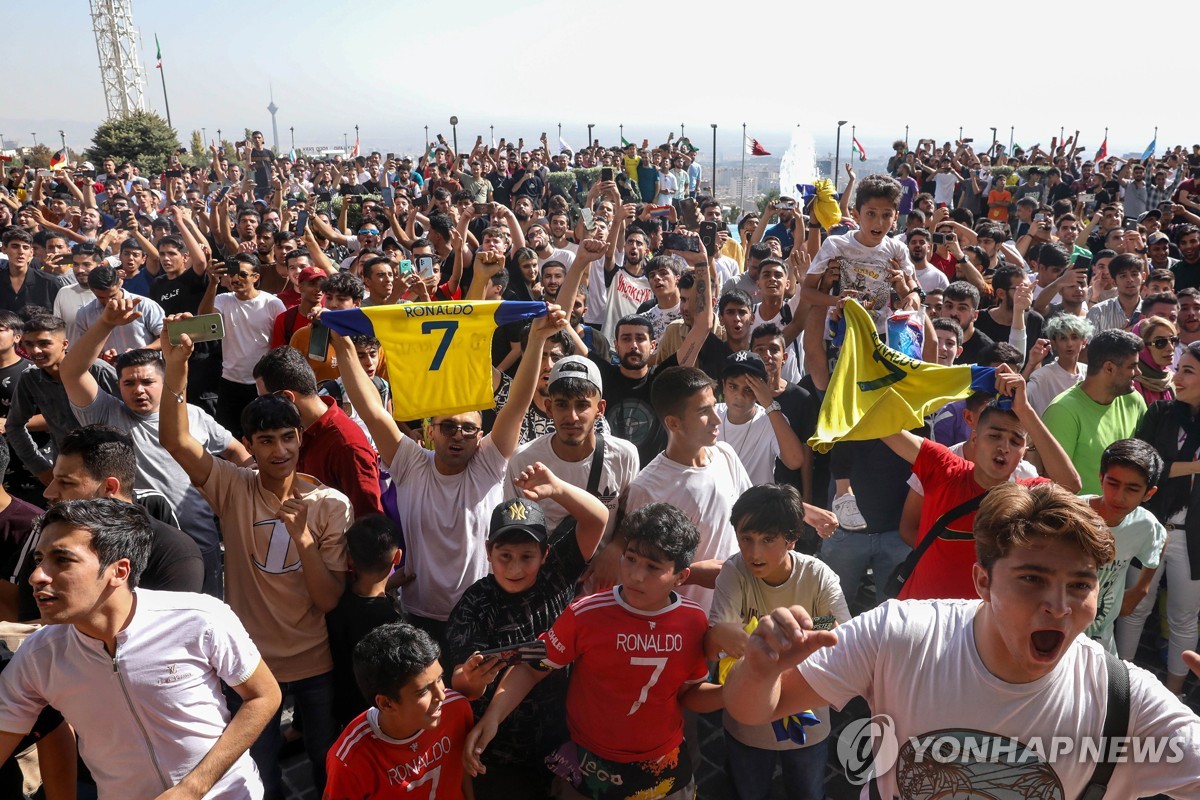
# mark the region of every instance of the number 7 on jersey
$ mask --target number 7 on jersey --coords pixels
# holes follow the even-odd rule
[[[458,321],[454,320],[443,321],[431,320],[423,322],[421,328],[422,334],[429,334],[439,330],[443,331],[442,337],[428,370],[435,371],[439,370],[459,326]]]

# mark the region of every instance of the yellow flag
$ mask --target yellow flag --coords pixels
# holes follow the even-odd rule
[[[888,347],[879,337],[872,316],[854,299],[844,305],[845,339],[818,416],[816,431],[809,443],[815,451],[825,453],[839,440],[862,441],[875,439],[921,426],[925,416],[948,402],[965,397],[975,391],[995,391],[995,369],[973,365],[943,366],[914,359]]]

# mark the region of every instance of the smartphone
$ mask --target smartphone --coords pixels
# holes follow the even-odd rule
[[[684,252],[700,252],[700,243],[699,239],[676,233],[668,233],[663,236],[663,248],[667,250],[672,250]]]
[[[1088,282],[1090,283],[1093,275],[1093,259],[1090,257],[1082,256],[1078,256],[1070,267],[1072,269],[1081,269],[1085,270]]]
[[[699,232],[701,241],[707,252],[711,254],[716,253],[717,242],[718,226],[716,222],[710,221],[704,221],[700,223],[700,228]]]
[[[391,152],[390,152],[386,154],[386,160],[390,161],[394,161],[395,159],[395,154]]]
[[[789,200],[780,202],[778,206],[779,209],[795,210],[797,206],[795,202]]]
[[[306,233],[308,222],[308,210],[302,210],[297,213],[296,237],[303,237]]]
[[[1095,198],[1094,194],[1088,193],[1081,193],[1078,197],[1079,201],[1086,204],[1093,202]]]
[[[339,187],[338,194],[344,197],[353,194],[352,187],[347,184]]]
[[[614,181],[614,171],[612,167],[601,167],[600,180],[603,181]]]
[[[537,664],[547,658],[547,650],[545,640],[534,640],[524,643],[480,651],[480,655],[487,657],[492,656],[498,657],[501,661],[510,665],[515,665],[519,663]]]
[[[310,324],[310,339],[307,354],[309,360],[323,363],[327,360],[330,335],[330,329],[324,325],[317,319]]]
[[[485,216],[490,214],[490,207],[488,203],[474,203],[474,212],[478,215]]]
[[[932,235],[932,240],[935,245],[940,244],[947,244],[950,240],[950,236],[943,232],[934,232]]]
[[[413,264],[411,260],[407,259],[402,259],[399,263],[398,267],[400,276],[410,274],[413,270]]]
[[[1123,225],[1123,229],[1127,231],[1134,231],[1138,230],[1138,222],[1134,219],[1126,219]]]
[[[54,172],[48,169],[38,169],[36,172],[36,177],[41,178],[50,178],[54,177]]]
[[[177,345],[181,343],[180,336],[184,334],[188,335],[193,343],[198,342],[221,340],[225,334],[223,320],[219,313],[194,316],[184,319],[172,321],[166,323],[170,343]]]
[[[165,177],[169,179],[176,178],[183,178],[183,171],[179,169],[175,169],[171,170],[165,170]]]
[[[1044,220],[1046,216],[1041,212],[1037,212],[1033,217],[1033,221],[1040,222]]]
[[[83,170],[80,174],[82,177],[93,180],[95,179],[97,174],[95,170]]]
[[[434,274],[434,260],[433,256],[427,255],[422,255],[417,257],[416,262],[417,269],[419,276],[423,279],[431,278]]]
[[[595,228],[594,214],[592,209],[587,207],[580,208],[581,217],[584,223],[585,228],[590,231]]]

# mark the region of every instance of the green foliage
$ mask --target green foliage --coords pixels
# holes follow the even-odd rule
[[[356,230],[362,221],[362,205],[360,201],[350,205],[347,214],[347,226],[350,231]],[[346,198],[340,195],[334,195],[328,209],[335,220],[340,216],[342,206]],[[357,195],[356,200],[374,200],[378,203],[382,203],[382,196],[375,194]],[[323,210],[323,204],[318,204],[318,209]]]
[[[45,144],[39,144],[32,148],[28,156],[24,158],[24,166],[37,169],[48,169],[52,152]]]
[[[190,162],[193,166],[205,166],[208,162],[208,154],[207,147],[202,137],[201,131],[197,130],[193,130],[189,147],[189,152],[186,160]]]
[[[84,153],[94,163],[99,163],[106,157],[112,157],[119,162],[127,160],[134,164],[145,175],[155,174],[165,169],[168,158],[178,150],[179,144],[176,133],[163,118],[152,112],[136,111],[127,115],[106,121],[97,128],[93,138],[93,146]]]
[[[563,171],[553,171],[549,173],[549,183],[555,189],[564,193],[569,197],[573,197],[576,189],[576,176],[574,172],[565,170]]]
[[[756,201],[758,213],[764,214],[770,203],[779,198],[780,192],[778,188],[772,188]]]

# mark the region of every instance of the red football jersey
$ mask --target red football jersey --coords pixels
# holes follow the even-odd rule
[[[355,718],[346,728],[330,750],[327,757],[327,782],[323,800],[364,800],[368,798],[403,798],[407,800],[461,800],[463,777],[462,755],[464,739],[475,723],[470,702],[457,692],[447,691],[440,719],[436,727],[422,730],[405,740],[391,739],[378,726],[378,709],[372,707]]]
[[[656,612],[644,612],[628,606],[620,596],[620,586],[610,591],[582,598],[571,604],[542,638],[547,642],[547,664],[558,669],[573,663],[567,697],[567,722],[573,741],[602,758],[625,764],[656,759],[676,748],[683,740],[683,715],[677,696],[683,685],[703,681],[709,674],[702,641],[708,628],[706,612],[694,602],[677,596],[671,604]]]

